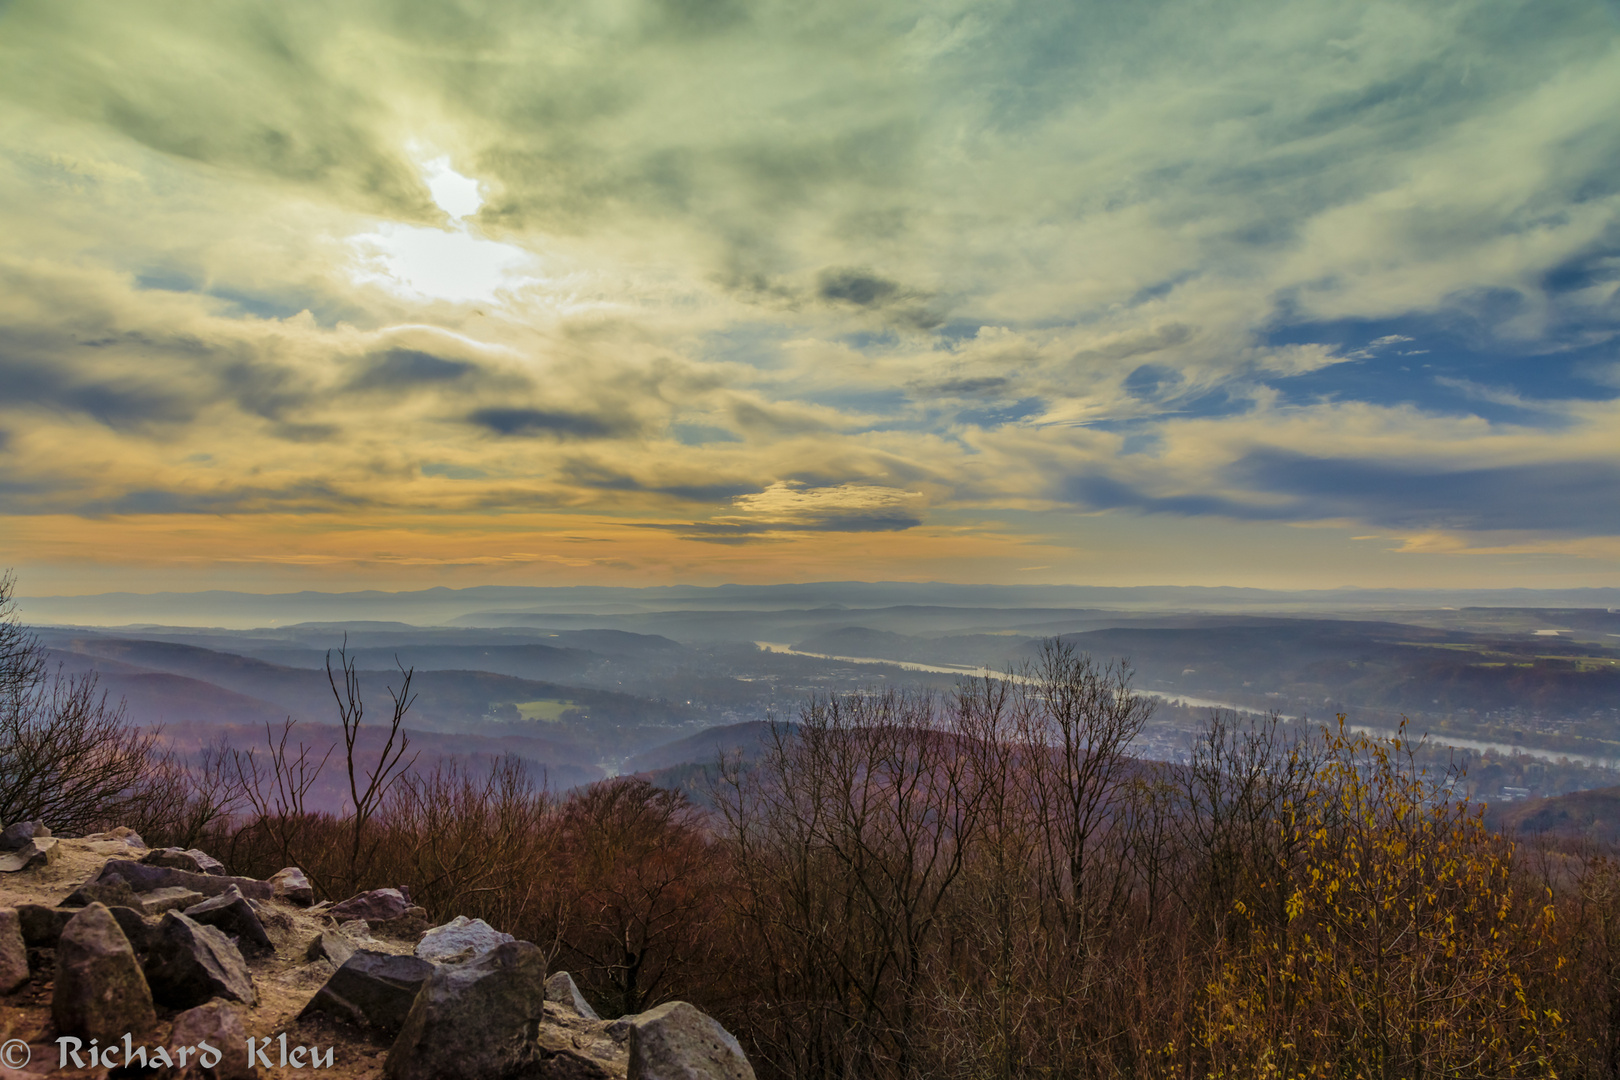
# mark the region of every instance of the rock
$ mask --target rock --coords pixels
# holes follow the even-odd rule
[[[583,997],[568,972],[560,971],[552,975],[546,980],[545,987],[547,1000],[558,1004],[592,1021],[600,1021],[600,1017]]]
[[[138,956],[143,957],[150,953],[156,940],[156,924],[147,920],[141,911],[123,906],[110,906],[109,910]]]
[[[483,954],[501,944],[516,940],[513,936],[496,930],[481,919],[469,919],[464,916],[459,916],[450,922],[428,930],[416,947],[414,954],[423,959],[442,963],[463,961]]]
[[[755,1080],[755,1073],[736,1039],[715,1020],[685,1002],[668,1002],[631,1018],[628,1080]]]
[[[156,1026],[153,998],[130,944],[107,907],[95,902],[76,914],[64,927],[57,948],[52,1010],[57,1034],[110,1041],[127,1033],[138,1039]]]
[[[391,919],[370,921],[370,928],[376,935],[401,941],[415,941],[429,928],[426,909],[416,906],[410,906],[402,916]]]
[[[245,897],[268,900],[272,898],[274,890],[270,883],[249,878],[194,873],[169,867],[147,865],[133,860],[110,859],[95,879],[94,883],[105,883],[115,879],[126,880],[137,893],[172,887],[187,888],[207,896],[211,896],[226,892],[234,885]]]
[[[59,853],[57,849],[57,840],[47,836],[37,836],[26,841],[17,849],[0,857],[0,872],[17,872],[39,868],[55,860]]]
[[[0,994],[9,994],[25,984],[29,978],[29,969],[27,957],[27,947],[21,929],[21,920],[15,908],[0,908]]]
[[[145,849],[146,845],[140,835],[127,827],[121,826],[110,830],[89,835],[83,839],[94,841],[116,841],[135,849]]]
[[[51,832],[40,820],[13,823],[0,832],[0,851],[17,851],[36,837],[51,837]]]
[[[128,882],[117,878],[105,882],[93,881],[80,886],[59,903],[59,907],[83,907],[93,903],[101,903],[107,906],[121,906],[144,910],[143,902]]]
[[[19,919],[21,934],[28,948],[56,948],[59,938],[68,921],[77,914],[79,910],[33,904],[20,904],[16,909]]]
[[[325,959],[339,966],[346,962],[356,951],[355,943],[345,933],[335,930],[325,930],[315,936],[309,943],[304,952],[306,960],[313,961]]]
[[[171,1035],[167,1042],[168,1046],[197,1046],[204,1042],[222,1052],[219,1060],[210,1068],[203,1067],[199,1057],[193,1057],[184,1069],[178,1069],[170,1073],[171,1080],[258,1080],[261,1074],[259,1068],[249,1060],[246,1042],[247,1032],[239,1008],[222,1002],[211,1002],[182,1013],[175,1019]]]
[[[216,859],[197,849],[182,849],[175,847],[151,850],[139,861],[143,864],[166,867],[191,872],[218,876],[225,874],[225,866]]]
[[[137,894],[143,910],[148,914],[159,915],[172,910],[183,910],[205,899],[205,894],[181,887],[165,887]]]
[[[300,1013],[300,1018],[322,1012],[352,1023],[371,1025],[391,1035],[399,1031],[421,989],[436,968],[432,963],[410,956],[400,956],[370,951],[356,951],[333,973]]]
[[[22,936],[27,948],[55,948],[66,925],[82,909],[29,904],[16,907]],[[106,905],[136,953],[144,953],[149,949],[153,927],[136,908],[120,905]]]
[[[184,1009],[203,1004],[215,996],[252,1005],[255,1001],[255,993],[245,961],[235,944],[218,929],[200,924],[181,913],[169,911],[156,928],[154,944],[146,963],[146,977],[156,1001],[170,1007]]]
[[[500,946],[466,963],[436,967],[414,1002],[385,1062],[384,1080],[479,1080],[486,1077],[567,1075],[605,1077],[603,1068],[578,1055],[545,1051],[534,1041],[534,1034],[544,1017],[545,991],[545,962],[543,952],[532,943],[515,941]]]
[[[405,915],[411,905],[399,889],[385,888],[363,892],[332,906],[327,912],[341,923],[350,919],[366,919],[369,923],[390,920]]]
[[[303,871],[296,867],[288,867],[279,871],[268,879],[273,888],[274,897],[295,904],[308,907],[314,900],[313,889]]]
[[[274,953],[274,946],[257,914],[246,898],[234,888],[228,892],[185,908],[184,914],[198,923],[217,928],[235,939],[239,948],[245,955]]]
[[[188,849],[186,853],[196,860],[202,873],[212,876],[228,876],[224,864],[210,855],[197,849]]]

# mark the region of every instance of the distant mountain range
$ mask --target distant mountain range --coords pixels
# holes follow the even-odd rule
[[[853,610],[910,605],[954,607],[1228,611],[1256,610],[1333,611],[1480,606],[1610,608],[1620,606],[1620,588],[1545,590],[1513,589],[1440,590],[1352,589],[1286,591],[1230,587],[1168,586],[985,585],[932,582],[818,582],[805,584],[629,587],[543,587],[491,586],[404,591],[304,592],[267,594],[228,591],[115,593],[80,596],[18,596],[20,611],[29,622],[104,625],[180,624],[207,627],[248,627],[322,619],[397,620],[420,625],[498,625],[536,615],[630,615],[658,611],[738,611],[841,606]]]

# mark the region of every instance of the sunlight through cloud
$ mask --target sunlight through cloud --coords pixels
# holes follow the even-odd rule
[[[454,171],[445,155],[423,163],[423,176],[434,201],[456,224],[447,230],[385,222],[376,230],[352,238],[350,243],[359,259],[352,276],[356,282],[376,284],[407,297],[463,302],[493,302],[536,281],[521,272],[537,265],[536,257],[519,246],[484,239],[466,220],[477,213],[483,202],[478,181]]]

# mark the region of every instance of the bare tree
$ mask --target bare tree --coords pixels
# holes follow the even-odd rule
[[[1061,907],[1064,929],[1073,948],[1082,949],[1097,904],[1087,894],[1093,844],[1109,821],[1122,787],[1131,779],[1127,750],[1152,713],[1153,702],[1131,691],[1132,669],[1127,661],[1113,661],[1101,667],[1071,644],[1054,638],[1043,643],[1038,659],[1024,668],[1016,684],[1020,691],[1020,734],[1027,758],[1025,774],[1042,835],[1043,863],[1051,894]],[[1103,894],[1112,893],[1118,884],[1111,882]]]
[[[364,712],[356,661],[347,656],[346,644],[337,651],[344,683],[341,692],[331,664],[331,651],[326,654],[326,674],[339,711],[345,748],[345,761],[352,808],[348,871],[344,877],[345,889],[352,889],[368,867],[375,842],[367,843],[368,824],[382,805],[391,785],[415,763],[416,754],[408,761],[402,761],[410,743],[402,727],[404,717],[415,699],[410,689],[415,668],[407,669],[395,659],[403,678],[400,690],[387,687],[392,703],[392,713],[385,741],[372,769],[357,771],[356,746],[361,730]],[[364,777],[363,790],[360,783],[362,772]]]
[[[70,834],[116,823],[138,803],[138,786],[161,754],[157,733],[127,726],[123,703],[111,704],[93,673],[76,676],[49,670],[43,648],[17,617],[12,575],[0,576],[0,823],[39,818],[55,831]]]

